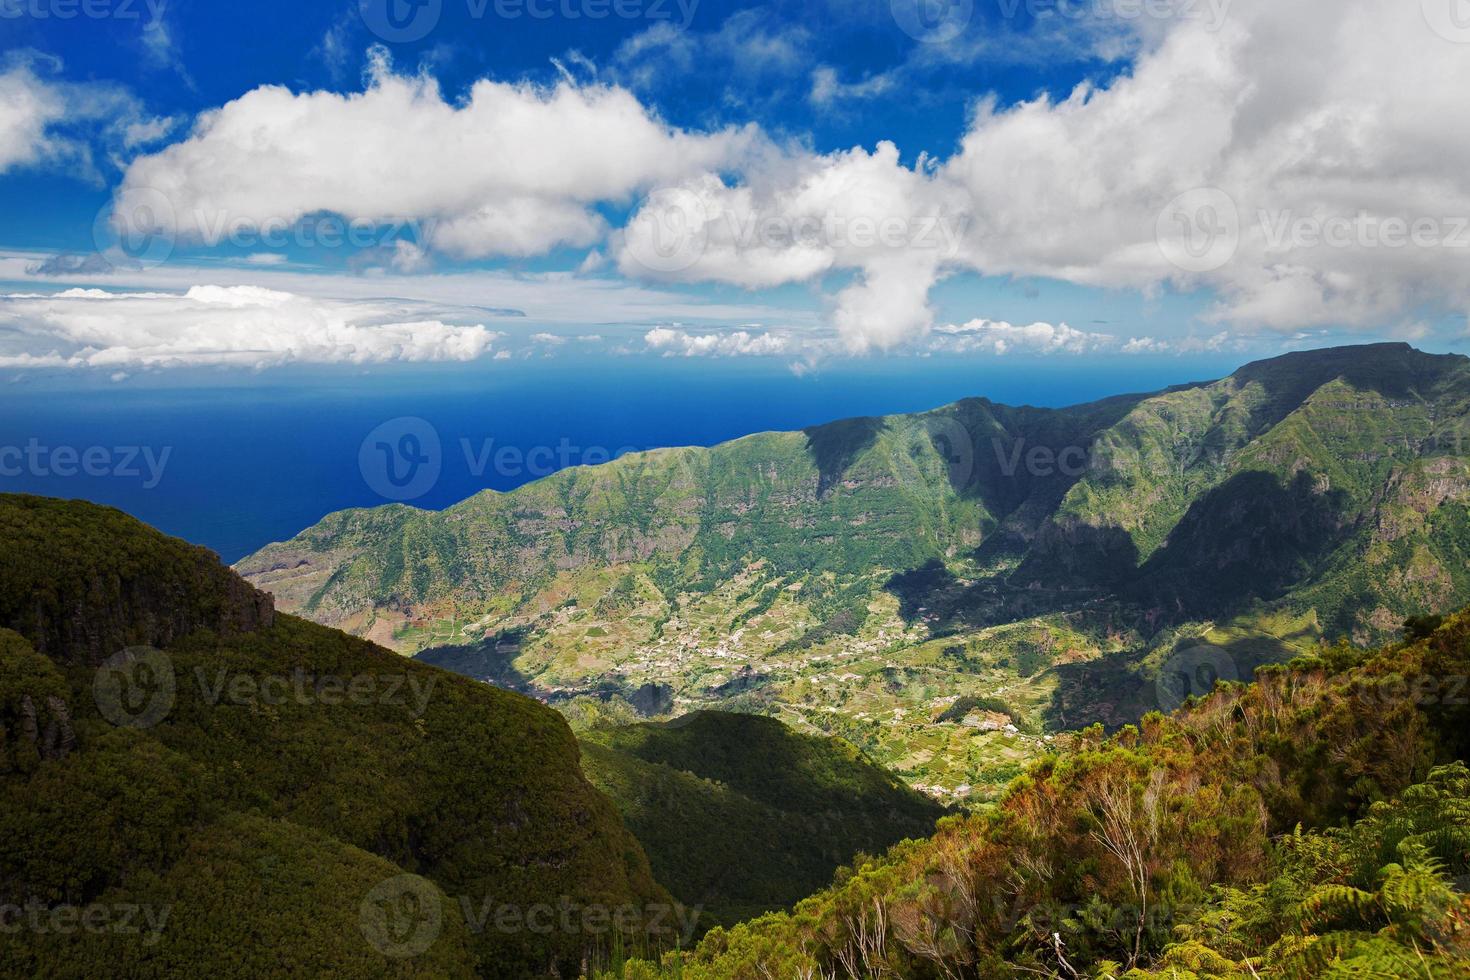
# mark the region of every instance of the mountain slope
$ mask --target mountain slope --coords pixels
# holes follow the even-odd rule
[[[798,735],[772,718],[698,711],[665,724],[641,724],[593,730],[582,734],[583,766],[592,782],[617,803],[626,823],[647,852],[656,877],[685,905],[702,907],[715,922],[727,925],[790,905],[828,883],[834,871],[861,853],[878,853],[904,838],[928,835],[945,809],[911,790],[841,741]]]
[[[355,975],[528,975],[559,967],[564,973],[612,945],[672,944],[670,904],[613,806],[580,773],[578,744],[559,715],[530,699],[417,664],[356,638],[269,610],[267,599],[193,549],[104,507],[8,495],[0,499],[0,905],[34,909],[40,923],[67,921],[85,910],[152,909],[171,917],[151,938],[113,929],[104,940],[59,927],[26,929],[0,943],[0,971],[10,975],[303,975],[334,967]],[[481,910],[555,908],[569,901],[583,907],[640,909],[620,940],[603,931],[487,927]],[[431,922],[434,941],[417,958],[392,955]],[[155,643],[104,659],[109,643]]]
[[[1153,699],[1154,677],[1165,663],[1198,644],[1250,652],[1231,669],[1242,677],[1261,659],[1283,659],[1322,636],[1347,635],[1360,644],[1390,638],[1405,616],[1442,611],[1470,600],[1470,359],[1388,344],[1297,353],[1245,366],[1226,379],[1058,410],[1011,408],[976,398],[921,415],[849,420],[794,433],[764,433],[717,447],[639,453],[600,467],[568,470],[509,494],[483,493],[439,514],[398,506],[342,512],[239,563],[240,572],[291,610],[555,703],[586,696],[653,703],[658,716],[706,707],[771,714],[802,730],[842,735],[910,781],[946,798],[992,797],[1042,747],[1042,732],[1098,720],[1120,725],[1138,713],[1108,707]],[[954,715],[956,702],[984,703],[998,709]]]

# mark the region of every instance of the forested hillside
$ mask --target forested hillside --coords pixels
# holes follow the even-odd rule
[[[672,898],[654,881],[642,851],[610,803],[581,775],[577,742],[558,714],[528,698],[409,661],[357,638],[269,610],[270,603],[203,551],[159,534],[118,512],[84,503],[4,495],[0,501],[0,905],[7,909],[0,975],[57,977],[460,976],[521,977],[560,968],[563,974],[614,949],[678,944]],[[565,904],[639,910],[622,934],[487,928],[481,910]],[[84,930],[79,916],[97,911],[116,920]]]

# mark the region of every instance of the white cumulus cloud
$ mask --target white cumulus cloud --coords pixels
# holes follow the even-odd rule
[[[1224,0],[1197,5],[1200,15],[1148,19],[1146,29],[1103,24],[1084,33],[1095,56],[1130,58],[1128,69],[1059,97],[1043,95],[1008,106],[980,92],[957,150],[946,159],[905,157],[892,142],[822,154],[801,145],[779,148],[753,127],[697,133],[668,126],[626,88],[565,80],[551,89],[481,80],[461,100],[447,100],[431,77],[395,74],[379,53],[364,92],[346,95],[265,86],[199,118],[189,138],[131,164],[118,204],[161,191],[180,213],[289,221],[321,210],[374,220],[420,219],[426,249],[462,257],[535,256],[560,247],[597,248],[624,276],[641,280],[727,283],[755,290],[806,282],[826,291],[826,324],[849,352],[917,345],[936,330],[932,288],[956,272],[1053,279],[1102,288],[1210,290],[1220,300],[1208,317],[1231,329],[1392,328],[1447,312],[1470,313],[1470,98],[1470,48],[1435,33],[1421,4],[1405,0]],[[800,37],[734,18],[718,35],[687,35],[656,27],[628,42],[615,60],[632,87],[653,55],[698,64],[709,49],[745,52],[750,65],[785,65],[802,51]],[[902,85],[902,75],[845,80],[819,68],[810,93],[820,102],[865,94],[848,87]],[[49,108],[38,102],[0,125],[32,157]],[[1175,246],[1203,238],[1225,243],[1218,261],[1180,262]],[[600,204],[634,204],[627,227],[609,229]],[[398,271],[427,267],[429,256],[409,255]],[[1209,195],[1209,208],[1190,205],[1190,193]],[[963,52],[944,50],[931,56],[964,62]]]
[[[627,275],[724,282],[754,288],[814,280],[831,273],[856,273],[856,279],[836,294],[831,319],[841,339],[852,350],[886,349],[926,333],[934,320],[927,293],[958,253],[967,220],[961,199],[922,170],[902,166],[897,147],[885,141],[870,153],[861,149],[826,156],[798,155],[775,157],[734,185],[713,174],[652,195],[625,228],[618,256],[619,268]]]
[[[1431,310],[1470,313],[1470,167],[1470,61],[1463,46],[1432,31],[1419,4],[1390,0],[1237,0],[1150,25],[1139,39],[1132,68],[1103,85],[1085,83],[1060,100],[1043,96],[1006,107],[982,98],[956,155],[903,166],[892,146],[823,155],[793,154],[731,179],[710,176],[681,183],[676,191],[697,197],[698,254],[656,274],[666,278],[731,282],[752,288],[857,273],[834,297],[831,321],[850,349],[888,348],[920,339],[933,327],[928,293],[936,282],[960,269],[1001,276],[1047,277],[1094,287],[1210,289],[1220,300],[1210,317],[1232,327],[1290,332],[1307,325],[1383,329]],[[848,220],[876,216],[914,226],[936,216],[961,232],[958,249],[858,247],[828,234],[793,239],[778,232],[832,212]],[[658,231],[667,245],[678,223],[664,220],[671,198],[659,190],[627,230],[619,266],[634,275]],[[1207,245],[1218,232],[1220,261],[1195,265],[1178,247]]]
[[[1464,311],[1470,307],[1470,279],[1463,274],[1470,247],[1444,243],[1462,216],[1470,217],[1470,103],[1461,95],[1470,84],[1468,50],[1431,31],[1419,4],[1390,0],[1236,0],[1218,23],[1206,17],[1180,20],[1132,68],[1103,89],[1084,85],[1058,103],[1042,98],[1006,109],[982,108],[945,176],[962,185],[976,215],[965,258],[986,273],[1048,276],[1091,285],[1154,288],[1165,282],[1214,288],[1223,299],[1215,315],[1232,323],[1288,330],[1311,324],[1378,326],[1425,303]],[[1211,227],[1239,243],[1219,268],[1181,269],[1167,260],[1157,241],[1160,217],[1201,245]],[[1306,230],[1364,214],[1369,231],[1327,245],[1273,232],[1284,223],[1306,218]],[[1424,219],[1439,229],[1439,244],[1397,247],[1372,243],[1387,221]],[[1218,188],[1224,208],[1164,213],[1176,196],[1204,188]]]
[[[93,181],[100,180],[95,150],[99,147],[109,154],[118,154],[163,139],[175,127],[174,119],[149,116],[134,97],[121,87],[97,83],[69,83],[53,78],[61,63],[33,55],[0,58],[0,174],[19,168],[51,168]]]
[[[322,91],[297,94],[278,86],[264,86],[199,117],[189,138],[131,163],[118,194],[117,208],[123,215],[162,196],[170,202],[181,236],[207,238],[210,230],[239,222],[251,227],[293,222],[313,212],[332,212],[353,220],[422,222],[428,245],[461,257],[540,255],[560,245],[587,246],[602,237],[605,224],[592,205],[625,199],[649,186],[725,165],[753,140],[754,131],[728,130],[710,134],[684,133],[663,124],[623,88],[562,82],[551,89],[481,80],[460,103],[446,100],[432,77],[396,75],[381,50],[374,54],[367,90],[350,96]]]

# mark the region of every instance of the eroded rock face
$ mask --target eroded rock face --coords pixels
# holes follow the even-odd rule
[[[26,695],[21,698],[19,706],[19,737],[30,745],[42,760],[52,761],[65,758],[75,747],[76,739],[68,706],[63,699],[53,696],[44,698],[44,719],[32,696]]]
[[[0,629],[0,773],[26,769],[42,762],[64,759],[76,748],[77,742],[65,679],[56,666],[35,652],[25,640],[15,633]]]

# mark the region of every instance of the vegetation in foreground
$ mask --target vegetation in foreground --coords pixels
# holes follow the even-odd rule
[[[337,631],[285,615],[201,548],[165,537],[120,512],[83,503],[0,495],[0,976],[569,976],[634,953],[686,945],[707,928],[794,905],[856,856],[929,834],[945,811],[839,740],[799,735],[770,718],[702,712],[668,725],[590,725],[579,744],[558,713],[525,697],[412,661]],[[555,928],[531,928],[536,909],[549,911]]]
[[[932,840],[906,843],[841,873],[831,887],[785,912],[709,933],[693,952],[630,965],[616,973],[622,980],[815,977],[978,978],[1025,975],[1061,978],[1470,978],[1470,773],[1465,763],[1470,745],[1470,612],[1443,621],[1412,620],[1406,640],[1369,653],[1340,645],[1259,672],[1253,684],[1226,684],[1171,717],[1154,714],[1110,737],[1097,728],[1079,733],[1060,751],[1019,778],[993,812],[948,819]]]

